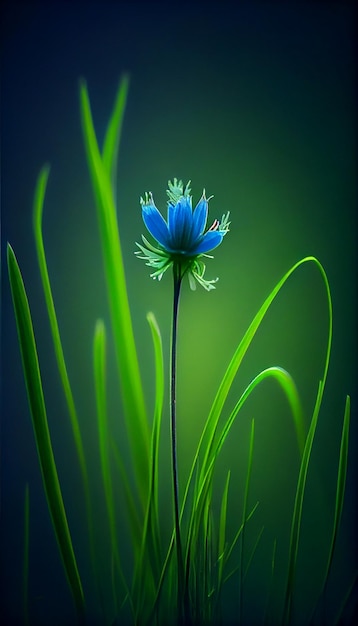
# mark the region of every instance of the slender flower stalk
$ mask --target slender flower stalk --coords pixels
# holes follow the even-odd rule
[[[181,267],[179,263],[173,264],[173,278],[174,286],[173,309],[172,331],[171,354],[171,376],[170,391],[171,425],[172,466],[173,489],[175,533],[177,556],[178,578],[177,601],[179,624],[183,623],[185,619],[184,596],[184,566],[180,530],[179,507],[179,487],[178,474],[177,451],[176,407],[176,363],[177,341],[177,326],[180,292],[182,280]]]
[[[172,184],[169,180],[167,192],[168,199],[167,222],[156,207],[151,193],[146,193],[144,198],[140,199],[143,220],[148,230],[157,243],[155,247],[142,235],[142,244],[137,244],[139,250],[135,253],[147,263],[154,270],[150,277],[160,280],[168,268],[173,267],[173,278],[174,286],[171,355],[170,404],[172,463],[174,517],[177,558],[178,580],[177,599],[178,623],[182,626],[190,624],[190,609],[188,588],[185,583],[184,566],[180,528],[179,501],[179,488],[177,454],[176,401],[176,374],[177,328],[179,301],[183,275],[188,274],[191,289],[195,289],[197,282],[208,291],[215,289],[215,284],[218,279],[208,280],[203,277],[206,269],[203,257],[212,258],[208,253],[220,245],[229,228],[229,212],[223,215],[221,220],[215,219],[210,228],[206,230],[209,197],[207,199],[204,190],[201,198],[193,211],[189,183],[184,188],[183,183],[175,178]]]

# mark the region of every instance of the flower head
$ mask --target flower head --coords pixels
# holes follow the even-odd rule
[[[213,258],[206,254],[220,245],[229,228],[229,212],[223,215],[221,221],[215,219],[210,228],[206,230],[208,211],[208,204],[210,197],[206,198],[204,190],[201,198],[193,211],[191,191],[188,183],[184,189],[182,181],[178,181],[175,177],[172,184],[169,180],[167,189],[168,201],[167,222],[156,207],[151,193],[146,193],[144,199],[140,198],[143,220],[149,232],[159,246],[154,246],[142,235],[143,245],[136,243],[140,250],[136,252],[139,258],[146,260],[148,265],[155,270],[150,277],[161,279],[165,271],[174,264],[179,269],[181,276],[188,272],[191,287],[195,290],[195,280],[208,290],[213,289],[217,279],[208,281],[204,279],[205,265],[202,258],[206,257]]]

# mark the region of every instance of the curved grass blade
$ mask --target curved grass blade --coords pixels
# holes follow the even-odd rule
[[[123,88],[122,96],[117,98],[116,107],[109,124],[104,150],[103,160],[99,149],[93,124],[89,98],[85,81],[80,82],[80,98],[81,116],[87,159],[96,201],[107,289],[120,383],[126,424],[137,485],[144,511],[146,505],[149,485],[148,474],[150,443],[150,436],[141,381],[127,292],[114,198],[111,186],[109,170],[113,171],[113,162],[117,153],[114,138],[114,131],[120,129],[124,108],[126,88]]]
[[[29,604],[28,600],[29,578],[29,532],[30,510],[29,487],[27,482],[25,490],[24,511],[24,549],[23,572],[23,593],[24,615],[24,622],[25,626],[29,626]]]
[[[329,321],[329,325],[326,356],[322,381],[324,387],[327,375],[329,362],[332,338],[332,303],[329,285],[327,277],[323,267],[319,261],[313,256],[309,256],[302,259],[292,266],[289,270],[277,284],[266,299],[255,316],[238,346],[230,362],[221,382],[199,441],[196,453],[194,457],[191,469],[184,494],[183,503],[184,508],[189,489],[200,452],[204,444],[205,437],[209,439],[205,446],[204,456],[204,460],[201,471],[201,478],[206,471],[208,459],[211,455],[216,432],[221,413],[223,407],[230,389],[239,367],[255,335],[268,310],[278,294],[284,285],[294,272],[301,266],[306,263],[312,263],[317,266],[325,285],[327,294]]]
[[[194,500],[190,523],[188,545],[192,542],[195,544],[200,525],[205,499],[213,479],[213,473],[216,460],[224,444],[232,426],[240,410],[255,388],[264,380],[270,377],[274,377],[281,386],[285,393],[289,403],[294,419],[299,445],[302,446],[303,428],[303,422],[301,405],[295,384],[289,373],[282,368],[278,367],[272,367],[264,370],[253,379],[241,396],[231,413],[224,426],[220,436],[214,447],[210,456],[206,458],[207,466],[206,472],[202,477],[197,490],[194,496]]]
[[[58,323],[48,271],[43,238],[42,225],[44,201],[50,170],[50,166],[46,165],[42,168],[38,177],[35,191],[33,211],[33,224],[37,256],[50,326],[57,365],[67,405],[83,483],[84,490],[86,511],[92,567],[99,596],[103,604],[98,572],[96,566],[94,531],[93,512],[90,493],[88,471],[78,417],[63,351]]]
[[[307,262],[316,265],[321,275],[326,289],[328,309],[328,320],[329,324],[326,355],[322,383],[322,393],[326,382],[330,356],[332,337],[332,303],[329,283],[324,269],[320,262],[314,256],[308,256],[295,263],[278,283],[266,299],[249,326],[244,336],[240,342],[229,364],[221,382],[199,441],[184,491],[181,512],[182,517],[195,471],[198,464],[200,452],[204,446],[205,437],[209,440],[204,449],[204,460],[200,472],[201,480],[197,482],[202,484],[203,471],[207,473],[207,462],[212,452],[212,448],[221,412],[239,367],[263,319],[274,300],[287,281],[298,268]],[[172,535],[166,558],[164,563],[161,577],[157,592],[157,601],[160,595],[162,586],[173,548],[174,540],[174,535]]]
[[[7,249],[7,257],[9,276],[23,366],[27,392],[31,413],[37,449],[48,506],[67,578],[75,603],[80,624],[84,624],[84,598],[82,585],[73,548],[54,457],[48,425],[37,352],[30,311],[25,289],[19,267],[14,253],[9,243]]]

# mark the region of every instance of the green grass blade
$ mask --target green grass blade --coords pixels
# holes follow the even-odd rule
[[[300,468],[297,486],[291,528],[289,552],[288,572],[285,595],[283,617],[283,624],[289,624],[292,611],[292,599],[295,577],[298,548],[300,532],[303,503],[305,489],[309,462],[321,404],[323,391],[322,381],[320,381],[316,402],[311,423],[307,437]]]
[[[155,374],[155,402],[151,441],[151,458],[149,490],[142,535],[140,552],[133,580],[133,595],[138,605],[137,615],[144,610],[148,610],[148,594],[153,602],[160,571],[160,532],[158,502],[158,480],[159,476],[158,465],[159,443],[164,396],[164,370],[161,334],[154,314],[150,312],[146,315],[151,332],[154,350]]]
[[[117,537],[117,531],[115,513],[115,508],[109,458],[109,440],[107,410],[106,393],[106,336],[104,324],[102,320],[97,320],[95,328],[93,351],[94,376],[97,412],[99,445],[102,478],[108,517],[111,545],[113,558],[122,580],[124,579],[120,558]],[[118,614],[118,607],[117,594],[114,594],[115,614]]]
[[[24,508],[24,548],[23,571],[23,593],[24,615],[24,622],[25,626],[29,626],[29,604],[28,600],[29,578],[29,532],[30,510],[29,487],[26,483],[25,493]]]
[[[182,510],[184,509],[187,499],[190,487],[201,450],[204,446],[205,439],[207,439],[204,450],[204,461],[201,467],[201,483],[204,474],[207,470],[208,459],[212,453],[212,448],[221,412],[239,367],[260,325],[269,308],[286,282],[299,267],[306,263],[313,263],[318,269],[325,284],[327,295],[329,318],[329,326],[326,357],[322,380],[324,385],[326,380],[330,355],[332,336],[332,304],[330,290],[328,280],[322,264],[314,257],[310,256],[304,258],[291,267],[291,268],[276,285],[267,298],[252,321],[245,334],[238,346],[230,362],[224,375],[216,395],[197,447],[185,489],[182,506]]]
[[[284,276],[277,284],[263,304],[254,318],[239,345],[225,373],[213,403],[204,431],[208,430],[209,440],[206,457],[210,455],[218,423],[223,406],[237,371],[263,319],[272,303],[290,276],[303,264],[309,262],[316,264],[320,272],[325,283],[328,298],[329,320],[330,325],[324,373],[322,380],[325,382],[328,366],[331,344],[331,330],[332,306],[329,285],[324,269],[318,260],[314,257],[306,257],[295,264]],[[205,461],[202,468],[204,472]]]
[[[244,572],[243,562],[244,558],[244,544],[246,523],[248,499],[249,489],[252,467],[254,440],[254,419],[252,419],[251,425],[249,449],[248,467],[245,485],[243,508],[242,525],[242,530],[240,544],[239,569],[240,574],[239,587],[239,624],[242,624],[243,610],[243,594]]]
[[[260,540],[264,530],[264,527],[262,527],[253,547],[245,570],[244,577],[244,581],[252,561]],[[240,564],[239,564],[224,577],[223,583],[227,582],[234,574],[240,570]],[[246,519],[246,524],[252,516],[258,505],[258,501],[255,506],[250,513]],[[235,544],[241,535],[243,527],[242,523],[240,527],[234,542]],[[228,558],[225,560],[228,561]]]
[[[339,463],[337,481],[334,520],[331,540],[326,568],[321,590],[311,620],[316,612],[318,606],[318,602],[321,597],[324,603],[325,597],[326,589],[330,573],[338,535],[343,508],[348,458],[349,437],[350,415],[350,398],[348,395],[346,400],[343,424],[340,448]]]
[[[253,379],[243,393],[231,413],[224,426],[216,444],[212,448],[211,455],[206,457],[207,468],[205,474],[201,471],[197,490],[195,493],[194,503],[191,515],[189,531],[190,542],[195,542],[199,529],[205,498],[213,478],[213,473],[216,460],[227,438],[231,428],[239,412],[243,405],[257,386],[266,379],[273,377],[278,382],[285,393],[289,403],[293,417],[296,429],[299,447],[301,447],[303,439],[303,421],[301,405],[295,384],[291,376],[283,368],[277,367],[272,367],[264,370]]]
[[[249,557],[246,565],[244,573],[243,580],[245,580],[249,570],[254,557],[260,541],[264,531],[264,526],[262,526],[258,535],[255,542],[254,546],[253,546]]]
[[[48,272],[42,232],[42,222],[44,201],[50,168],[46,165],[42,169],[38,178],[35,192],[33,218],[34,229],[36,248],[40,272],[51,329],[56,359],[70,416],[72,429],[86,493],[86,499],[89,498],[89,491],[88,476],[82,439],[75,405],[67,371],[60,335],[59,329]]]
[[[104,611],[100,579],[96,564],[93,511],[91,500],[88,471],[78,417],[63,351],[59,328],[48,271],[44,244],[42,227],[44,203],[50,169],[49,166],[44,166],[38,177],[35,191],[33,211],[33,224],[36,249],[42,284],[51,331],[57,365],[69,413],[70,421],[82,478],[85,498],[86,514],[88,529],[90,552],[92,568],[100,601]]]
[[[23,367],[37,449],[48,506],[68,582],[73,595],[80,623],[84,622],[84,599],[82,585],[73,548],[54,457],[48,425],[35,340],[29,306],[21,274],[15,255],[9,243],[7,253],[8,269]]]
[[[243,524],[241,524],[233,540],[231,545],[226,554],[225,559],[225,564],[229,561],[231,554],[241,535],[243,528]],[[256,502],[256,503],[246,518],[246,524],[251,518],[259,505],[259,502]]]
[[[324,580],[323,589],[322,593],[324,594],[331,568],[339,529],[342,514],[344,498],[346,480],[348,457],[349,437],[350,415],[350,397],[347,395],[344,416],[340,450],[338,474],[336,492],[336,497],[334,519],[333,529],[327,565]]]
[[[129,82],[129,76],[123,76],[118,89],[112,114],[109,121],[105,137],[102,155],[103,164],[110,178],[112,187],[113,197],[116,198],[117,164],[117,160],[124,114],[127,98]]]
[[[162,346],[162,341],[159,327],[153,312],[147,313],[147,320],[151,331],[154,351],[155,373],[155,401],[153,425],[152,429],[151,456],[150,503],[151,502],[150,512],[152,539],[155,550],[156,558],[156,564],[158,569],[160,557],[160,532],[158,502],[158,493],[159,489],[158,485],[159,473],[159,446],[164,397],[164,368]]]
[[[107,289],[121,390],[126,424],[137,485],[144,510],[146,504],[149,484],[148,476],[150,437],[135,343],[129,306],[117,220],[115,204],[108,170],[111,166],[115,149],[107,146],[113,146],[112,129],[107,136],[104,153],[106,164],[102,161],[94,129],[89,98],[85,81],[80,82],[80,96],[81,116],[87,159],[96,201]],[[123,114],[124,105],[121,110],[118,104],[120,121]],[[113,129],[111,120],[109,128]],[[120,126],[117,120],[116,127]]]
[[[224,555],[226,548],[226,529],[227,507],[228,494],[230,478],[231,473],[229,469],[227,476],[223,493],[221,505],[219,527],[218,559],[219,566],[218,571],[218,592],[219,594],[221,589],[223,578],[223,573],[225,558],[224,560]]]

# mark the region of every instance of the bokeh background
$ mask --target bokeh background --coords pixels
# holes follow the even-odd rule
[[[160,284],[149,279],[149,269],[134,256],[135,243],[144,231],[138,197],[151,189],[158,207],[165,211],[167,180],[175,176],[191,182],[195,201],[204,189],[211,195],[211,219],[231,210],[232,230],[207,266],[207,276],[220,278],[215,292],[183,290],[179,331],[178,438],[181,482],[186,478],[197,442],[216,389],[237,344],[261,304],[282,275],[300,258],[313,254],[323,263],[331,283],[334,311],[332,358],[308,479],[297,577],[296,623],[303,624],[320,588],[332,525],[340,437],[346,393],[352,395],[352,418],[346,499],[329,592],[329,614],[335,615],[356,571],[356,448],[357,428],[356,371],[356,247],[354,10],[349,3],[180,3],[9,3],[2,10],[2,408],[1,431],[1,577],[2,611],[8,625],[21,623],[24,489],[27,481],[30,487],[30,615],[34,624],[72,624],[73,611],[44,498],[24,383],[6,268],[6,241],[11,242],[21,266],[33,316],[54,449],[93,623],[99,623],[89,571],[83,497],[70,427],[55,362],[36,259],[32,227],[32,201],[36,179],[43,164],[49,161],[51,169],[44,214],[44,235],[52,286],[65,352],[91,468],[91,481],[98,514],[98,542],[104,569],[108,573],[108,538],[99,467],[92,369],[92,337],[97,317],[109,321],[94,202],[86,163],[80,125],[78,87],[80,76],[87,80],[98,139],[102,140],[122,72],[131,74],[118,169],[118,217],[135,333],[149,412],[153,406],[153,360],[146,311],[154,311],[162,331],[164,348],[168,354],[172,288],[169,274]],[[291,516],[299,459],[291,419],[279,388],[267,382],[244,408],[223,451],[217,472],[214,511],[219,512],[220,495],[228,468],[232,469],[228,531],[232,538],[241,519],[250,419],[256,419],[256,436],[250,505],[261,501],[247,540],[247,556],[262,525],[265,529],[246,582],[244,613],[248,624],[260,623],[266,604],[273,540],[277,538],[277,569],[271,607],[281,607]],[[279,364],[293,374],[302,397],[307,428],[323,368],[327,330],[327,309],[324,288],[317,270],[307,264],[294,275],[267,315],[237,376],[225,410],[226,417],[242,390],[261,369]],[[113,433],[127,455],[112,347],[109,341],[109,389]],[[169,430],[166,410],[162,435],[161,490],[164,535],[169,532]],[[237,591],[232,585],[226,595],[227,616],[234,616]]]

